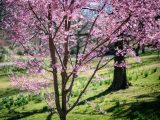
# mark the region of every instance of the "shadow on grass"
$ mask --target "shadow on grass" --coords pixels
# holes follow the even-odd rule
[[[147,100],[138,102],[137,100],[137,102],[133,102],[120,105],[116,105],[108,109],[107,112],[112,112],[114,116],[113,115],[113,119],[121,118],[130,119],[132,120],[135,119],[139,118],[137,119],[141,120],[159,120],[160,116],[160,99],[157,98],[157,99],[151,101]]]
[[[12,88],[8,88],[4,89],[0,89],[0,98],[9,96],[18,94],[19,92],[19,90]]]
[[[53,112],[49,112],[51,113],[47,116],[46,120],[51,120],[54,113]]]
[[[144,120],[148,120],[146,119],[153,120],[159,120],[160,116],[160,92],[156,92],[148,94],[147,94],[136,96],[137,100],[139,100],[140,101],[125,103],[127,102],[118,101],[118,105],[116,100],[115,105],[110,108],[106,110],[105,111],[113,114],[112,119],[117,119],[121,118],[133,120],[133,119]],[[106,90],[92,97],[88,98],[85,100],[79,103],[78,105],[82,105],[85,104],[85,101],[91,101],[96,99],[97,98],[101,97],[110,93],[112,91]],[[151,99],[146,99],[149,98]],[[76,113],[79,114],[81,113]],[[93,112],[92,114],[94,115]],[[85,114],[84,112],[83,114]]]
[[[104,91],[94,96],[88,98],[78,103],[80,104],[77,105],[82,105],[86,103],[87,100],[89,102],[101,97],[106,95],[110,93],[111,93],[111,91],[107,89],[107,90]]]
[[[152,92],[154,93],[142,94],[141,95],[134,97],[139,99],[144,98],[149,98],[150,97],[160,99],[160,92]]]
[[[16,120],[31,116],[37,114],[48,112],[48,113],[52,110],[46,109],[38,109],[40,110],[35,110],[24,112],[11,111],[13,112],[11,113],[10,113],[5,116],[0,117],[0,119],[7,118],[7,120]],[[46,120],[51,120],[54,113],[53,112],[51,113],[47,116]]]

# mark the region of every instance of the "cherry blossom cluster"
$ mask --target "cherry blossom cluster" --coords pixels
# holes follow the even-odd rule
[[[114,67],[125,68],[127,67],[126,61],[125,63],[124,61],[120,63],[116,62],[115,61]]]
[[[11,85],[12,85],[17,88],[23,91],[33,92],[35,93],[39,93],[40,91],[41,90],[47,87],[48,87],[49,83],[49,82],[48,80],[40,79],[32,77],[21,76],[21,77],[14,75],[12,75],[10,81],[11,79]]]

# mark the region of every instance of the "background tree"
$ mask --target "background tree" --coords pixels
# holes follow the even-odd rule
[[[120,66],[125,69],[126,64],[124,58],[125,60],[125,54],[129,53],[128,54],[135,57],[139,62],[139,58],[137,57],[136,56],[134,52],[132,52],[134,48],[135,45],[137,50],[136,54],[137,52],[138,54],[140,47],[142,50],[143,46],[146,46],[150,41],[150,43],[154,43],[155,39],[154,40],[150,37],[153,35],[158,34],[159,28],[155,27],[157,23],[154,18],[159,14],[159,5],[160,1],[138,1],[117,1],[115,0],[111,6],[110,10],[112,11],[109,16],[110,17],[103,15],[99,17],[101,18],[97,20],[98,25],[94,27],[93,31],[97,31],[96,34],[91,36],[95,37],[96,35],[97,39],[99,37],[103,39],[104,37],[104,40],[106,36],[110,36],[112,40],[110,44],[115,44],[119,43],[119,39],[118,36],[123,36],[120,34],[127,34],[121,38],[124,42],[127,38],[128,43],[123,45],[118,46],[117,44],[115,48],[119,48],[121,46],[120,50],[116,52],[115,56],[115,60],[117,58],[116,55],[122,54],[124,54],[119,56],[123,56],[123,60],[122,60],[115,64],[115,65],[120,67]],[[109,89],[112,90],[116,90],[123,89],[128,87],[128,85],[126,77],[126,72],[119,72],[118,74],[114,73],[113,83],[112,84]],[[122,21],[124,22],[121,27],[117,31],[112,33],[112,29],[117,27],[121,22]],[[138,5],[141,5],[145,8],[143,9]],[[124,76],[124,78],[123,78],[119,76]],[[123,61],[123,66],[121,63]],[[103,26],[99,25],[103,24]],[[119,52],[121,51],[122,53]],[[122,74],[124,73],[125,75]]]

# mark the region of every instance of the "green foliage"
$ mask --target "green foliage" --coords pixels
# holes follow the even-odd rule
[[[119,100],[116,100],[115,105],[117,107],[121,106],[120,105],[120,104]]]
[[[41,94],[37,95],[33,95],[32,97],[32,101],[36,102],[34,103],[38,103],[42,102],[42,99]]]
[[[78,90],[72,92],[72,97],[76,97],[79,96],[80,91]]]
[[[4,62],[7,54],[8,54],[7,50],[3,47],[0,47],[0,62]]]
[[[48,106],[44,106],[43,109],[43,111],[47,111],[49,109]]]
[[[17,53],[17,55],[21,55],[20,56],[24,55],[24,51],[20,50],[18,50]]]
[[[114,98],[110,101],[113,102],[114,102],[115,106],[118,107],[120,106],[120,102],[118,98]]]
[[[28,94],[30,95],[23,95],[21,94],[15,97],[6,97],[2,98],[2,101],[0,103],[0,107],[1,109],[6,108],[9,110],[10,113],[11,108],[18,107],[22,107],[22,109],[26,109],[23,107],[28,104],[30,101],[34,101],[34,103],[40,103],[42,101],[42,97],[41,99],[40,95],[34,95]]]
[[[120,107],[116,107],[114,111],[116,113],[120,113],[124,110]]]
[[[137,73],[135,73],[131,76],[132,78],[132,80],[137,80],[138,78],[138,77]]]
[[[12,74],[12,73],[19,74],[26,74],[26,69],[20,68],[15,65],[11,65],[13,66],[5,66],[0,68],[0,78],[2,76],[6,76]]]
[[[148,77],[148,73],[147,70],[144,74],[144,78]]]
[[[133,114],[135,118],[138,118],[138,120],[146,120],[145,114],[144,116],[141,112],[137,111],[135,111]]]
[[[23,106],[24,109],[24,105],[28,104],[29,103],[28,96],[19,95],[15,100],[14,105],[19,107],[22,106]]]
[[[20,95],[16,98],[10,97],[6,97],[2,99],[1,106],[4,106],[1,108],[7,108],[10,112],[11,108],[18,106],[17,107],[23,106],[27,104],[28,104],[28,100],[26,96]]]
[[[6,97],[2,99],[1,105],[3,105],[3,107],[7,108],[9,111],[14,104],[14,102],[13,97]]]
[[[5,97],[17,94],[19,93],[19,90],[12,88],[8,88],[4,89],[0,89],[0,97]]]
[[[110,85],[112,81],[110,80],[105,80],[104,83],[106,85]]]
[[[152,74],[156,72],[157,70],[157,68],[154,68],[151,73]]]
[[[128,80],[131,81],[132,80],[132,76],[128,76]]]

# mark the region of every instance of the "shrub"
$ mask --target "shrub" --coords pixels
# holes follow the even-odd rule
[[[79,94],[79,90],[75,90],[77,91],[73,91],[72,95],[73,97],[77,97]]]
[[[115,103],[115,106],[118,107],[120,106],[120,103],[118,99]]]
[[[17,55],[22,55],[20,56],[24,55],[24,52],[22,50],[18,50],[17,53]]]
[[[127,100],[124,100],[122,101],[124,105],[125,104],[127,103]]]
[[[114,102],[116,107],[119,107],[120,106],[120,102],[119,99],[115,98],[110,101],[113,102]]]
[[[106,80],[105,79],[104,84],[109,85],[110,85],[111,81],[112,80]]]
[[[7,53],[8,54],[7,50],[3,47],[0,47],[0,62],[4,62],[5,61],[5,57]]]
[[[144,115],[138,111],[135,111],[133,114],[135,118],[138,118],[140,120],[145,120],[145,115]]]
[[[128,80],[131,81],[132,80],[132,76],[128,76]]]
[[[42,110],[44,111],[48,111],[48,106],[44,106]]]
[[[158,68],[153,69],[153,73],[154,73],[158,70],[157,69]]]
[[[1,109],[6,108],[10,111],[7,112],[12,113],[14,112],[12,108],[18,106],[16,107],[21,107],[21,105],[24,110],[24,105],[28,104],[29,102],[28,96],[18,95],[20,96],[15,97],[17,98],[9,97],[4,97],[1,102],[0,104],[1,108]]]
[[[155,68],[151,70],[150,74],[152,74],[156,72],[157,70],[157,68]]]
[[[15,100],[14,105],[20,107],[22,106],[22,109],[24,109],[24,105],[28,104],[29,102],[28,96],[19,95]]]
[[[5,58],[6,57],[2,54],[0,54],[0,62],[4,62]]]
[[[141,72],[141,75],[143,75],[143,72]]]
[[[148,77],[148,72],[145,72],[144,74],[144,78]]]
[[[100,80],[99,85],[102,86],[104,82],[102,80],[101,82]]]
[[[36,103],[40,103],[42,100],[42,98],[40,94],[38,95],[34,95],[32,96],[32,100]]]
[[[120,113],[124,110],[120,107],[116,108],[115,108],[114,112],[116,113]]]
[[[134,75],[132,76],[134,76],[134,80],[137,80],[138,79],[138,75],[136,74]]]
[[[3,97],[1,104],[3,107],[3,108],[7,108],[9,111],[9,113],[11,109],[14,105],[14,101],[13,97],[5,97],[4,99]]]

